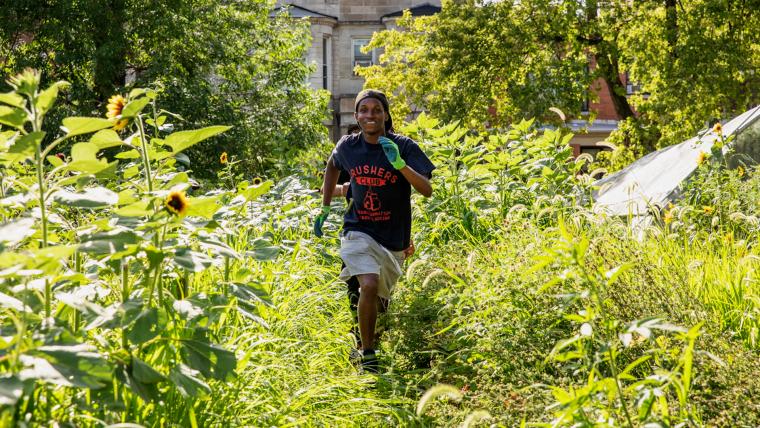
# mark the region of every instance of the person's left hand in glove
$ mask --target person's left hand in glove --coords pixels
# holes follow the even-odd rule
[[[321,209],[320,214],[315,218],[313,227],[313,231],[315,236],[319,237],[323,236],[322,228],[325,222],[329,215],[330,211],[330,206],[323,206]]]
[[[401,158],[398,146],[390,139],[384,136],[380,136],[378,140],[381,145],[384,152],[386,156],[392,165],[395,169],[400,170],[406,166],[406,162]]]

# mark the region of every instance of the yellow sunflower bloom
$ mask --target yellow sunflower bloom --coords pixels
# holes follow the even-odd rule
[[[185,192],[177,191],[171,191],[164,203],[167,209],[172,213],[179,216],[183,216],[187,211],[189,207],[189,202],[186,197]]]
[[[745,172],[745,170],[742,166],[738,166],[737,169],[737,173],[740,178],[744,176]]]
[[[674,219],[673,209],[669,209],[671,210],[666,211],[663,217],[663,220],[665,224],[670,224]]]
[[[228,156],[226,152],[223,152],[220,156],[220,162],[223,166],[224,165],[228,163]]]
[[[712,131],[713,133],[718,134],[722,134],[722,126],[720,122],[716,122],[712,129]]]
[[[711,206],[704,206],[702,207],[704,214],[708,215],[712,214],[715,210],[715,208]]]
[[[704,152],[700,151],[700,152],[697,159],[697,163],[698,165],[702,165],[705,161],[707,158],[707,154]]]
[[[108,99],[106,118],[115,120],[115,125],[114,123],[113,129],[118,131],[124,129],[129,123],[128,119],[124,119],[116,120],[116,119],[122,114],[123,109],[126,104],[126,100],[122,96],[117,94]]]

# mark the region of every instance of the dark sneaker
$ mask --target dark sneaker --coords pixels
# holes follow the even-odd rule
[[[379,369],[379,362],[376,354],[374,350],[364,350],[362,353],[361,364],[362,370],[367,373],[378,373]]]

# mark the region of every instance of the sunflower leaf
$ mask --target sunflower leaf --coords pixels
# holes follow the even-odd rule
[[[19,108],[15,108],[6,106],[0,106],[0,123],[17,129],[22,127],[26,121],[27,117],[25,111]]]
[[[117,204],[118,202],[118,194],[104,187],[87,188],[83,193],[76,193],[64,190],[59,190],[52,195],[54,201],[63,205],[82,208],[100,208]]]
[[[139,114],[151,100],[147,97],[142,97],[130,102],[126,104],[121,113],[121,118],[130,118],[135,116]]]
[[[181,363],[180,365],[173,367],[170,372],[169,377],[183,396],[194,396],[209,394],[211,391],[210,387],[204,381],[199,378],[200,373],[197,371]]]
[[[228,130],[232,127],[228,126],[212,126],[195,130],[181,131],[171,134],[164,139],[163,144],[172,148],[173,154],[176,154],[204,140],[219,134]]]
[[[42,141],[45,135],[45,132],[33,132],[16,139],[12,142],[7,152],[2,154],[2,158],[8,163],[23,162],[34,157],[34,155],[36,148]]]
[[[42,92],[40,94],[35,101],[35,105],[39,113],[43,114],[49,110],[53,105],[58,95],[59,89],[64,89],[71,85],[67,82],[63,81],[58,81],[52,85]]]
[[[113,126],[113,122],[110,120],[101,118],[81,117],[70,117],[63,119],[63,126],[60,128],[66,133],[68,137],[90,133]]]

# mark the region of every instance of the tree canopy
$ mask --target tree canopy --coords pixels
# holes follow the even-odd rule
[[[46,0],[15,0],[0,7],[0,66],[4,75],[11,75],[27,66],[41,70],[47,81],[67,80],[73,84],[67,100],[68,111],[62,110],[61,114],[104,112],[108,97],[131,86],[153,86],[160,90],[160,102],[183,118],[174,124],[179,127],[196,127],[211,124],[234,124],[232,131],[216,139],[216,144],[195,148],[194,169],[200,173],[207,172],[223,150],[244,160],[242,166],[259,171],[279,163],[288,151],[325,137],[322,121],[326,113],[326,95],[309,89],[306,80],[311,70],[303,60],[310,41],[308,23],[295,21],[284,15],[270,16],[272,1],[219,2],[211,0]]]
[[[407,103],[426,109],[443,120],[462,120],[471,125],[501,126],[528,117],[546,117],[550,107],[557,107],[572,116],[580,117],[582,101],[597,78],[609,88],[617,115],[629,123],[621,140],[627,144],[642,144],[646,149],[679,141],[703,126],[707,120],[728,116],[759,101],[760,76],[756,74],[760,60],[760,10],[756,1],[699,0],[684,2],[672,0],[628,1],[574,0],[566,1],[534,0],[489,2],[444,0],[441,12],[435,16],[414,18],[407,14],[397,22],[401,31],[391,30],[376,34],[369,47],[382,49],[381,64],[358,70],[367,80],[367,86],[382,88],[396,97],[397,114],[408,113]],[[625,73],[642,88],[637,94],[628,97],[621,76]]]

